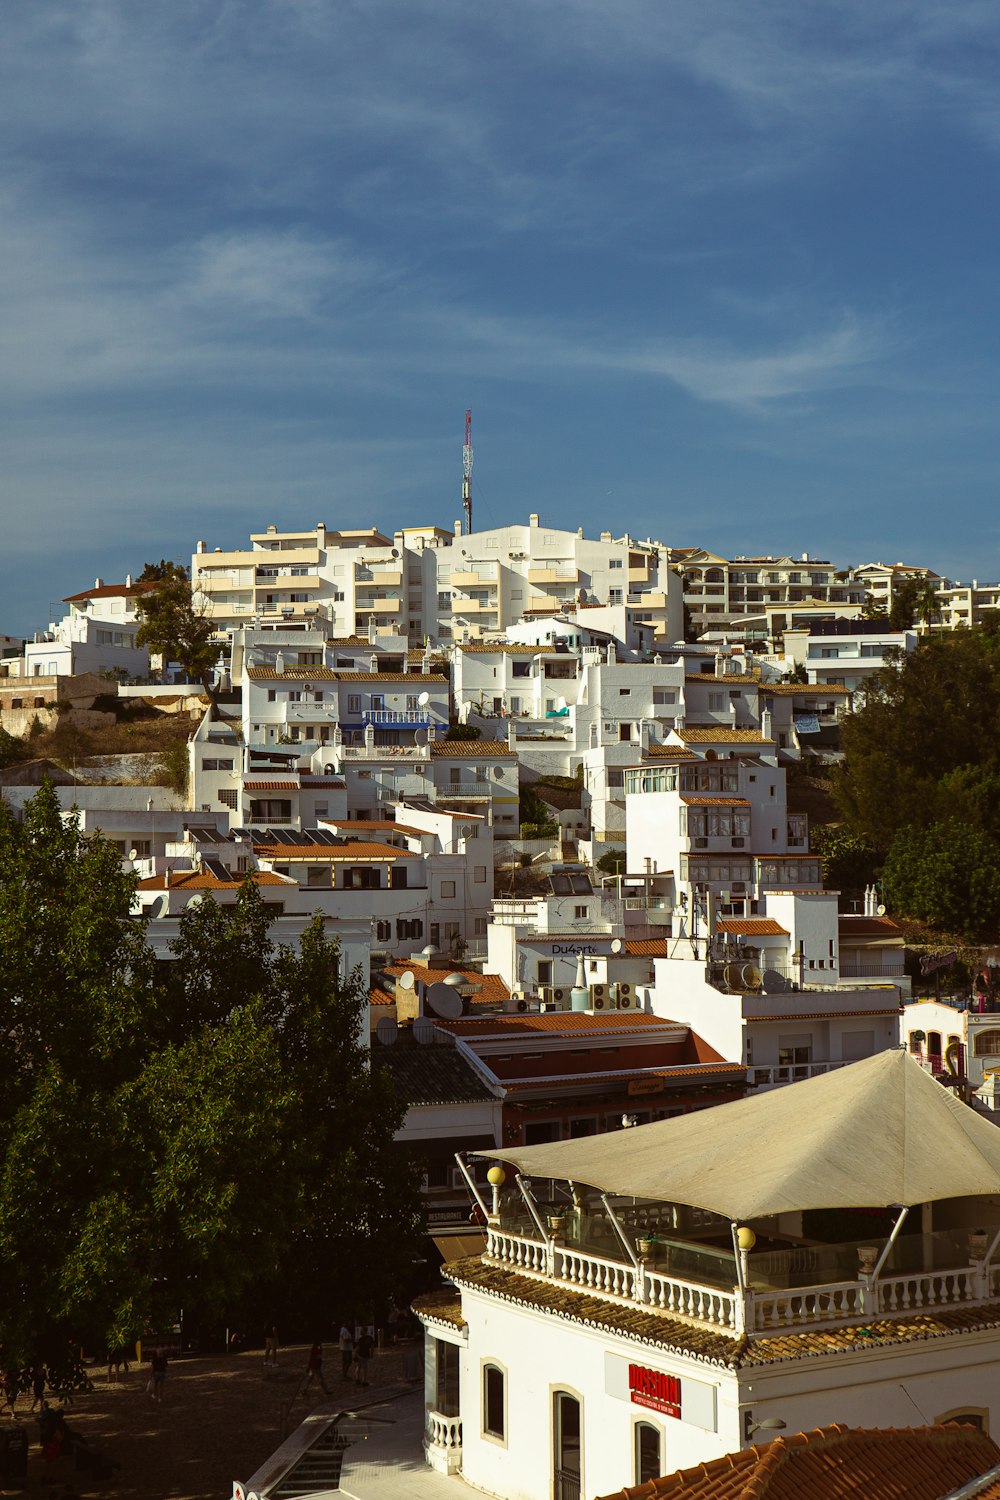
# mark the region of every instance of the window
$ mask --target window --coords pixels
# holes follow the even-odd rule
[[[489,1363],[483,1365],[483,1416],[482,1427],[483,1435],[504,1441],[506,1433],[505,1390],[505,1372],[500,1366]]]
[[[1000,1030],[993,1029],[975,1033],[974,1046],[974,1053],[976,1057],[987,1056],[1000,1056]],[[935,1034],[937,1042],[937,1046],[930,1049],[940,1053],[940,1037]]]
[[[474,876],[473,874],[474,883],[484,883],[487,877],[486,868],[485,866],[476,866],[474,869]]]
[[[555,1392],[553,1400],[553,1500],[580,1500],[582,1488],[581,1403],[576,1397],[566,1392]]]
[[[231,810],[236,810],[238,806],[238,792],[234,789],[227,789],[218,791],[218,800],[221,805]]]
[[[619,588],[611,588],[609,591],[609,603],[613,606],[622,604],[623,600],[623,590]]]
[[[460,1411],[459,1400],[459,1350],[458,1346],[435,1339],[436,1363],[436,1410],[442,1415],[448,1417],[457,1417]],[[448,1186],[447,1181],[434,1184],[438,1186]]]
[[[360,712],[361,706],[361,697],[357,694],[349,694],[347,700],[347,712],[354,713]]]
[[[539,960],[537,963],[537,981],[539,985],[549,985],[552,981],[552,962],[549,960]]]
[[[988,1409],[984,1408],[979,1409],[959,1408],[940,1415],[934,1418],[935,1424],[948,1424],[952,1423],[971,1426],[984,1433],[988,1433],[989,1419]]]
[[[621,570],[623,567],[623,560],[619,558],[610,560],[608,565],[610,570]]]
[[[589,906],[585,905],[575,905],[574,910],[574,920],[585,920],[589,914]]]
[[[456,881],[442,880],[440,887],[440,895],[441,899],[453,899],[456,894]]]
[[[661,1433],[657,1427],[647,1422],[640,1422],[635,1425],[635,1485],[645,1485],[662,1476],[661,1447]]]

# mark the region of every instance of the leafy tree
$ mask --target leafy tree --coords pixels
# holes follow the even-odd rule
[[[883,856],[851,831],[835,824],[814,826],[811,835],[811,845],[822,858],[823,883],[826,888],[847,891],[862,889],[877,880]]]
[[[596,863],[596,868],[606,874],[617,876],[626,870],[626,857],[624,851],[618,850],[612,850],[601,856]]]
[[[846,760],[834,779],[834,795],[847,827],[871,848],[887,850],[897,830],[908,825],[923,826],[952,819],[981,825],[1000,835],[1000,639],[977,629],[933,638],[874,676],[861,707],[843,721],[841,738]]]
[[[917,619],[927,626],[938,616],[940,607],[935,586],[930,579],[911,577],[906,579],[897,587],[889,610],[888,621],[890,629],[897,631],[911,629]]]
[[[996,940],[1000,932],[1000,858],[994,838],[980,827],[950,819],[924,828],[908,827],[900,829],[893,839],[884,868],[884,887],[891,906],[951,934],[962,935],[971,941]]]
[[[30,751],[24,739],[11,734],[5,729],[0,726],[0,767],[6,767],[25,759],[30,755]]]
[[[312,1315],[332,1314],[342,1295],[359,1309],[375,1306],[408,1265],[419,1226],[413,1171],[392,1140],[403,1109],[383,1073],[370,1071],[363,1036],[365,997],[358,976],[343,973],[337,943],[325,937],[318,918],[295,953],[271,943],[269,913],[252,878],[229,910],[207,900],[184,914],[170,964],[155,959],[131,910],[135,886],[112,846],[63,821],[56,795],[46,782],[18,822],[0,803],[0,1078],[0,1332],[11,1358],[22,1363],[69,1342],[115,1346],[184,1309],[189,1320],[237,1319],[245,1309],[296,1310],[308,1295]]]
[[[480,727],[460,723],[455,723],[450,725],[445,736],[447,741],[468,741],[479,740],[481,733]]]
[[[214,639],[214,624],[206,610],[195,603],[187,570],[180,564],[162,561],[157,564],[146,564],[138,582],[156,582],[156,587],[137,596],[136,605],[142,620],[135,640],[167,660],[176,660],[189,676],[198,679],[212,702],[217,702],[217,693],[210,677],[219,653],[218,643]]]

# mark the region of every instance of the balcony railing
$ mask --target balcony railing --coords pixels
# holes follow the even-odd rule
[[[489,799],[491,795],[491,787],[489,781],[463,781],[453,783],[441,784],[436,787],[436,793],[439,800],[448,798],[471,799]]]
[[[369,709],[362,712],[362,722],[378,727],[428,727],[434,720],[425,709],[401,710]]]
[[[903,1317],[922,1310],[990,1304],[1000,1292],[1000,1265],[969,1258],[964,1265],[953,1263],[963,1258],[962,1236],[953,1231],[900,1237],[893,1254],[951,1259],[953,1264],[901,1271],[876,1278],[860,1270],[855,1276],[802,1284],[810,1274],[822,1274],[859,1259],[859,1247],[852,1244],[795,1248],[754,1254],[749,1261],[749,1284],[743,1293],[737,1285],[733,1253],[714,1251],[703,1245],[653,1242],[657,1253],[687,1261],[695,1268],[704,1260],[712,1280],[698,1281],[637,1254],[638,1266],[624,1259],[563,1242],[557,1234],[546,1240],[508,1230],[494,1222],[488,1227],[485,1260],[512,1268],[529,1277],[559,1283],[617,1303],[625,1302],[659,1310],[737,1336],[846,1324],[881,1317]],[[729,1277],[733,1285],[711,1284]]]
[[[842,978],[863,978],[896,979],[905,978],[905,966],[902,954],[898,959],[878,960],[854,959],[856,960],[841,958],[839,969]]]

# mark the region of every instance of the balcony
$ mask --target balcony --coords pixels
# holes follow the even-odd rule
[[[489,800],[491,796],[491,787],[489,781],[464,781],[436,786],[436,793],[438,800],[451,798]]]
[[[355,579],[356,587],[359,591],[370,587],[399,587],[402,583],[402,569],[369,569],[356,566],[355,573]]]
[[[579,570],[575,568],[545,566],[529,567],[528,574],[528,583],[535,585],[545,585],[554,584],[562,586],[576,586],[579,579]]]
[[[365,725],[394,728],[398,727],[425,728],[436,721],[426,708],[400,710],[372,709],[362,711],[362,720]]]
[[[424,1444],[424,1451],[429,1466],[438,1472],[450,1475],[460,1471],[462,1455],[462,1421],[457,1415],[449,1416],[428,1408],[426,1412],[426,1424]]]
[[[472,569],[453,570],[447,581],[453,587],[461,589],[496,588],[496,571],[494,565],[488,573],[481,573]]]
[[[847,979],[865,978],[895,980],[905,979],[906,975],[903,954],[897,957],[887,958],[841,957],[839,971],[842,978]]]
[[[483,1263],[511,1269],[524,1277],[583,1291],[589,1296],[666,1314],[737,1338],[770,1336],[914,1315],[922,1311],[990,1305],[1000,1293],[1000,1266],[974,1258],[967,1230],[900,1235],[888,1255],[884,1273],[876,1277],[861,1268],[874,1265],[882,1245],[794,1241],[777,1233],[759,1234],[756,1252],[748,1257],[746,1290],[741,1292],[727,1225],[692,1229],[687,1239],[674,1227],[679,1210],[670,1205],[618,1205],[614,1212],[634,1251],[629,1259],[606,1214],[567,1212],[565,1204],[551,1204],[565,1223],[543,1239],[527,1219],[510,1226],[494,1219],[489,1225]],[[986,1229],[990,1241],[1000,1225]]]

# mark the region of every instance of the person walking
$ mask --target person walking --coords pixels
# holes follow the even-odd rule
[[[151,1356],[151,1370],[150,1393],[154,1401],[162,1403],[165,1380],[168,1362],[166,1351],[163,1345],[158,1345]]]
[[[353,1361],[355,1340],[352,1331],[345,1322],[341,1327],[339,1335],[339,1349],[341,1354],[342,1372],[342,1379],[348,1380]]]
[[[374,1342],[367,1328],[365,1328],[354,1347],[353,1354],[356,1373],[356,1383],[360,1386],[368,1387],[369,1383],[368,1376],[369,1363],[374,1349]]]
[[[44,1404],[44,1396],[46,1384],[46,1371],[44,1363],[37,1361],[33,1367],[32,1376],[32,1393],[33,1397],[30,1409],[32,1414],[38,1404]]]
[[[323,1372],[323,1358],[322,1345],[317,1342],[312,1345],[309,1352],[305,1378],[298,1394],[303,1395],[308,1391],[314,1379],[318,1381],[324,1393],[330,1395],[329,1390],[326,1384]]]
[[[268,1326],[265,1335],[264,1362],[265,1369],[270,1366],[276,1369],[278,1365],[279,1340],[277,1327],[273,1323]]]

